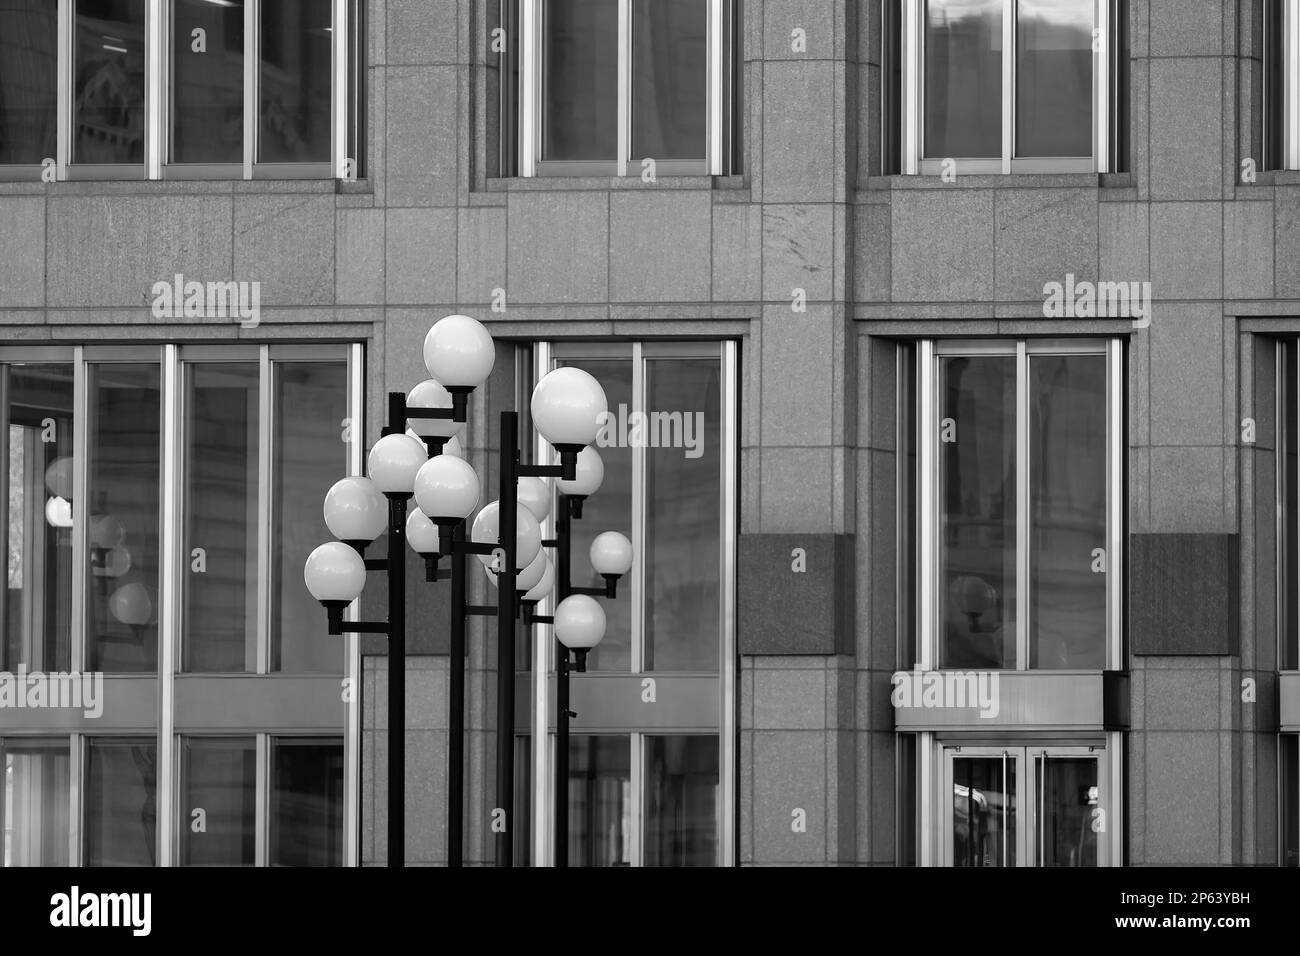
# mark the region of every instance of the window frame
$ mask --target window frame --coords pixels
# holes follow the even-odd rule
[[[1125,405],[1125,377],[1122,341],[1114,338],[922,340],[916,345],[915,489],[909,489],[899,480],[899,515],[908,514],[908,494],[914,496],[915,524],[909,529],[900,525],[899,558],[905,560],[908,532],[915,536],[916,563],[914,593],[901,597],[915,602],[915,634],[899,633],[900,667],[931,671],[955,669],[938,665],[942,657],[940,607],[941,514],[939,457],[940,399],[939,359],[967,355],[1015,356],[1017,367],[1016,428],[1016,672],[1056,673],[1060,670],[1029,666],[1032,633],[1028,613],[1030,581],[1030,445],[1029,358],[1033,355],[1103,355],[1107,364],[1106,624],[1104,670],[1124,670],[1124,639],[1125,549],[1124,545]],[[899,614],[900,630],[906,626],[907,615]]]
[[[1093,0],[1094,35],[1106,38],[1099,51],[1094,48],[1092,83],[1092,155],[1088,157],[1017,157],[1015,153],[1017,7],[1019,0],[1002,0],[1002,149],[1000,158],[974,158],[927,156],[924,141],[925,12],[927,0],[904,0],[899,22],[902,38],[898,48],[902,58],[901,88],[898,92],[901,130],[898,139],[901,151],[900,168],[904,175],[939,175],[950,171],[944,168],[949,159],[955,161],[955,173],[966,175],[993,174],[1109,173],[1118,165],[1112,116],[1125,114],[1116,97],[1125,87],[1119,80],[1123,44],[1117,40],[1123,31],[1119,19],[1126,14],[1126,6],[1116,0]],[[888,102],[882,114],[889,116]]]
[[[640,176],[645,158],[632,156],[632,0],[611,0],[618,3],[618,114],[617,157],[612,160],[555,161],[542,159],[543,130],[546,119],[543,99],[545,16],[545,0],[518,0],[517,18],[507,9],[505,22],[517,21],[519,34],[518,63],[519,81],[517,122],[509,133],[503,128],[503,142],[509,144],[511,133],[517,147],[516,168],[519,177],[610,176]],[[708,40],[708,102],[704,150],[700,159],[655,160],[656,176],[727,176],[737,121],[733,65],[736,59],[737,13],[735,0],[704,0],[707,4]]]
[[[265,180],[336,179],[352,181],[358,178],[361,158],[348,153],[360,153],[363,123],[360,113],[364,111],[362,63],[355,61],[363,47],[353,36],[354,29],[364,28],[363,0],[329,0],[332,12],[331,55],[331,156],[327,162],[293,163],[264,163],[256,161],[260,103],[258,97],[261,0],[245,0],[243,162],[228,164],[186,164],[169,162],[171,134],[171,25],[174,0],[144,0],[145,97],[144,156],[141,164],[90,164],[73,162],[72,148],[74,132],[73,95],[75,80],[76,0],[58,0],[57,143],[54,165],[56,181]],[[0,181],[42,180],[43,165],[0,165]]]

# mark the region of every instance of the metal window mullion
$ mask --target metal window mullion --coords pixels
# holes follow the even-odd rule
[[[361,720],[362,666],[359,635],[349,634],[343,637],[345,677],[350,681],[352,692],[345,704],[344,731],[344,759],[343,866],[360,866],[361,764]],[[363,472],[365,404],[364,349],[360,343],[353,343],[348,350],[347,379],[348,441],[345,447],[346,475],[359,477]],[[354,601],[344,612],[345,620],[357,620],[357,605]]]
[[[73,733],[69,737],[69,788],[68,811],[69,816],[68,837],[68,863],[70,867],[78,867],[82,865],[81,825],[84,766],[84,739],[81,734]]]
[[[549,724],[551,673],[551,651],[554,643],[551,625],[535,625],[532,652],[533,699],[530,718],[531,734],[530,738],[533,787],[530,804],[532,816],[532,858],[539,865],[555,865],[553,798],[555,793],[555,765]],[[538,380],[551,370],[553,361],[551,343],[538,341],[533,350],[533,379]],[[534,461],[545,462],[550,451],[548,444],[534,429]],[[544,536],[554,539],[556,535],[556,503],[554,499],[544,527]],[[537,609],[543,615],[553,615],[554,595],[548,595]]]
[[[145,124],[144,134],[146,166],[145,174],[147,179],[156,180],[160,178],[163,159],[163,145],[167,140],[167,122],[165,100],[168,92],[165,29],[166,18],[165,9],[166,0],[145,0]]]
[[[1123,759],[1123,735],[1119,730],[1106,733],[1106,751],[1104,756],[1107,775],[1106,787],[1101,793],[1108,805],[1102,807],[1103,813],[1102,821],[1105,828],[1105,837],[1102,841],[1108,854],[1106,865],[1116,867],[1123,865],[1123,840],[1126,824],[1123,815],[1124,800]]]
[[[634,731],[629,734],[630,757],[629,834],[628,859],[631,867],[640,867],[644,865],[644,809],[645,803],[643,790],[646,783],[645,764],[646,737],[643,733]]]
[[[269,865],[269,818],[271,781],[270,774],[270,745],[268,733],[256,733],[255,738],[255,851],[254,866],[265,867]],[[347,826],[345,814],[345,830]]]
[[[1094,55],[1094,112],[1093,123],[1094,159],[1098,173],[1110,172],[1110,85],[1111,63],[1114,62],[1110,29],[1110,0],[1096,0],[1094,26],[1101,41],[1098,51]]]
[[[938,523],[938,367],[933,341],[925,340],[918,345],[919,393],[918,409],[919,427],[917,481],[917,504],[919,516],[919,538],[917,545],[919,563],[918,586],[918,634],[915,660],[918,670],[932,670],[937,659],[938,639],[937,629]]]
[[[257,110],[258,99],[257,88],[257,68],[259,44],[258,28],[260,21],[261,0],[245,0],[244,17],[244,30],[243,161],[243,178],[251,181],[256,160]]]
[[[935,866],[940,862],[936,857],[936,840],[935,827],[940,823],[937,802],[940,791],[936,778],[936,771],[943,769],[937,766],[937,750],[933,732],[925,731],[917,735],[916,757],[918,766],[917,798],[920,804],[917,809],[918,831],[917,861],[920,866]],[[946,797],[951,800],[951,787]]]
[[[738,469],[737,457],[738,435],[738,344],[731,339],[722,343],[722,457],[723,471],[720,495],[722,546],[721,580],[722,584],[721,689],[719,793],[720,797],[718,845],[721,866],[732,866],[736,859],[735,835],[736,767],[736,655],[735,651],[737,503]]]
[[[726,67],[726,33],[723,20],[723,0],[708,0],[707,20],[708,120],[706,132],[706,152],[709,175],[723,175],[723,154],[725,111],[723,92],[723,78]]]
[[[632,41],[631,0],[619,0],[618,25],[618,86],[617,175],[622,178],[627,175],[631,145]]]
[[[922,148],[921,137],[923,105],[921,91],[924,48],[922,36],[923,14],[923,0],[911,0],[903,5],[903,33],[900,49],[903,70],[901,111],[903,123],[901,169],[906,176],[918,174]]]
[[[258,453],[256,568],[256,630],[251,662],[248,660],[249,650],[246,643],[246,667],[258,675],[271,673],[270,632],[270,576],[272,564],[272,531],[271,522],[273,467],[272,431],[274,391],[273,376],[274,372],[268,345],[261,345],[259,352]]]
[[[520,0],[520,17],[517,50],[521,88],[519,97],[518,174],[522,177],[535,177],[540,143],[539,129],[542,118],[540,89],[542,76],[542,67],[540,43],[541,29],[541,15],[540,0]]]
[[[46,622],[44,601],[46,557],[44,509],[35,505],[44,499],[43,471],[34,465],[42,457],[37,450],[42,444],[38,431],[23,429],[24,459],[29,464],[26,468],[24,494],[29,506],[23,510],[23,535],[26,554],[25,568],[30,585],[23,588],[23,624],[24,658],[29,672],[55,668],[58,661],[46,661],[44,651]],[[7,428],[3,436],[6,453],[8,449]],[[9,500],[6,494],[0,500]],[[0,553],[8,554],[7,548]]]
[[[1284,12],[1284,76],[1286,169],[1300,169],[1300,0],[1287,0]]]
[[[1106,579],[1108,635],[1107,640],[1107,660],[1111,669],[1123,670],[1123,642],[1124,522],[1124,447],[1123,420],[1125,401],[1122,341],[1112,340],[1108,343],[1107,436],[1108,468],[1107,495],[1107,548]]]
[[[88,521],[89,511],[89,422],[88,371],[81,346],[74,349],[73,451],[72,554],[72,611],[70,629],[70,669],[87,669],[87,595],[89,575],[88,559],[89,553]]]
[[[179,647],[182,571],[180,544],[184,530],[181,512],[182,450],[182,381],[178,346],[169,343],[162,348],[163,418],[162,429],[162,492],[160,534],[161,549],[159,635],[160,656],[158,669],[159,699],[156,766],[157,846],[157,864],[165,867],[174,865],[175,759],[175,680]]]
[[[1029,670],[1029,635],[1030,631],[1029,610],[1030,489],[1029,485],[1031,440],[1029,414],[1029,361],[1025,341],[1017,343],[1016,364],[1016,488],[1017,510],[1016,533],[1016,621],[1017,657],[1014,670]]]
[[[1017,16],[1017,0],[1003,0],[1002,37],[1003,42],[1002,59],[1002,174],[1010,174],[1015,149],[1014,130],[1015,70],[1015,43]]]
[[[641,673],[645,668],[646,633],[644,598],[646,591],[646,502],[647,458],[643,442],[636,442],[632,448],[632,480],[631,484],[632,514],[633,566],[631,570],[631,644],[629,665],[631,673]],[[647,370],[641,342],[633,342],[632,368],[633,373],[632,390],[633,410],[643,413],[646,408]]]
[[[73,118],[74,62],[74,21],[73,0],[58,0],[57,13],[57,68],[56,139],[56,176],[58,180],[66,180],[71,159],[71,153]]]
[[[10,619],[8,607],[9,601],[8,571],[10,550],[9,519],[12,492],[9,479],[11,467],[10,448],[9,367],[0,363],[0,503],[5,509],[4,519],[0,521],[0,552],[5,580],[0,588],[0,634],[7,638],[7,623]],[[0,671],[14,668],[14,662],[9,661],[6,649],[7,641],[0,642]],[[31,502],[27,502],[26,512],[32,512]],[[0,834],[0,850],[3,850],[3,836]],[[0,770],[4,766],[2,757],[0,757]],[[24,591],[31,591],[30,587],[25,584]],[[0,809],[0,820],[4,819],[2,809]],[[0,788],[0,802],[4,799]],[[30,642],[30,635],[24,638]]]
[[[342,179],[347,178],[348,150],[348,97],[350,73],[349,46],[350,27],[349,18],[349,0],[333,0],[332,42],[333,78],[331,90],[333,116],[332,133],[332,153],[335,178]]]

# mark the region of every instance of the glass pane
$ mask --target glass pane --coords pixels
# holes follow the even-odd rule
[[[615,160],[618,150],[618,0],[550,0],[544,5],[543,76],[543,160]]]
[[[180,819],[181,861],[183,865],[205,865],[250,866],[255,864],[256,739],[250,738],[185,738],[182,743],[182,802]]]
[[[1300,371],[1297,367],[1297,342],[1279,343],[1283,361],[1282,378],[1278,385],[1283,399],[1280,411],[1283,450],[1278,465],[1283,480],[1282,525],[1279,531],[1282,537],[1283,551],[1281,558],[1283,569],[1279,612],[1283,619],[1279,653],[1279,670],[1300,670],[1300,527],[1300,382]]]
[[[707,4],[694,0],[634,0],[632,8],[632,156],[641,158],[672,159],[703,159],[706,151],[708,92]]]
[[[1096,866],[1098,862],[1098,840],[1104,818],[1101,813],[1097,760],[1090,758],[1049,758],[1038,762],[1043,778],[1040,784],[1038,834],[1041,844],[1038,865],[1052,867]]]
[[[259,79],[260,101],[258,159],[262,163],[329,162],[331,154],[332,50],[331,0],[279,0],[261,5],[261,21]]]
[[[160,368],[153,364],[105,364],[88,366],[90,401],[89,529],[90,563],[87,609],[87,647],[90,669],[108,672],[154,672],[157,668],[158,622],[160,482]]]
[[[607,866],[631,866],[631,815],[630,737],[626,735],[609,736],[571,735],[569,739],[569,835],[568,858],[570,866],[602,867]]]
[[[1093,152],[1092,130],[1093,30],[1094,0],[1019,0],[1017,28],[1016,155],[1026,157],[1090,157]]]
[[[1280,865],[1293,867],[1300,866],[1300,736],[1290,734],[1281,736],[1282,751],[1281,770],[1282,780],[1281,807],[1282,832]]]
[[[5,441],[0,446],[0,492],[6,500],[6,519],[0,526],[0,536],[6,556],[6,585],[0,592],[0,670],[70,670],[72,572],[73,368],[66,364],[0,365],[0,422],[4,422]]]
[[[509,822],[514,834],[512,843],[514,867],[527,867],[531,865],[531,841],[532,825],[530,799],[532,791],[530,735],[515,735],[515,762],[514,767],[515,783],[513,817]]]
[[[83,164],[141,164],[144,156],[145,101],[144,96],[144,0],[76,0],[72,161]]]
[[[186,370],[185,493],[184,598],[183,670],[191,672],[256,672],[257,631],[258,441],[259,366],[253,363],[236,364],[190,364]]]
[[[3,866],[67,866],[69,862],[69,750],[66,742],[51,744],[10,740],[0,742],[0,767],[4,769],[2,855]]]
[[[85,801],[85,866],[156,866],[156,748],[153,740],[88,740],[88,778]]]
[[[171,163],[243,163],[244,80],[244,0],[225,0],[218,5],[206,0],[175,0],[173,8],[171,60],[172,78],[170,92],[172,116]]]
[[[611,428],[598,434],[596,445],[605,470],[600,490],[583,502],[583,518],[571,522],[571,572],[574,586],[599,586],[602,582],[590,566],[589,549],[594,538],[605,531],[619,531],[632,540],[632,450],[627,443],[618,441],[616,429]],[[603,598],[599,601],[606,613],[607,623],[604,639],[588,654],[587,670],[629,670],[631,658],[631,591],[629,574],[620,581],[617,598],[612,601]],[[633,403],[632,363],[627,360],[575,361],[559,363],[581,368],[596,378],[604,389],[611,416],[626,416]]]
[[[647,738],[646,752],[645,866],[714,866],[717,862],[719,758],[718,738],[714,736],[652,736]]]
[[[1105,356],[1032,356],[1029,364],[1030,432],[1030,667],[1050,669],[1103,669],[1106,661],[1106,573],[1094,572],[1096,549],[1106,549],[1107,459],[1107,377]]]
[[[673,360],[646,362],[648,414],[641,437],[634,424],[630,429],[630,441],[642,440],[646,446],[645,613],[645,668],[666,671],[717,672],[720,658],[721,420],[721,371],[718,359]]]
[[[939,451],[940,493],[940,620],[944,635],[940,667],[1011,669],[1016,667],[1015,601],[1016,597],[1016,362],[1013,356],[941,357],[941,414]]]
[[[39,164],[46,158],[55,158],[57,122],[57,4],[51,0],[8,0],[0,9],[0,164]]]
[[[324,522],[321,503],[332,484],[346,472],[347,454],[344,425],[347,409],[347,363],[276,363],[274,367],[274,421],[272,467],[272,598],[271,669],[299,673],[341,673],[344,664],[343,641],[328,635],[326,613],[303,586],[302,568],[308,555],[320,542],[332,539]]]
[[[994,158],[1002,156],[1002,20],[1003,0],[927,0],[925,29],[924,112],[925,155],[934,158]]]
[[[954,758],[952,762],[953,774],[953,835],[952,858],[955,867],[999,867],[1016,865],[1016,816],[1017,804],[1015,760],[998,757],[982,758]]]
[[[272,744],[270,835],[270,865],[295,866],[341,866],[343,831],[343,747],[340,739],[329,738],[311,740],[276,740]]]

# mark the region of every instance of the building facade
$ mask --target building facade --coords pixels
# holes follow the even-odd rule
[[[608,610],[607,636],[573,681],[566,854],[573,865],[1296,865],[1300,857],[1300,693],[1296,338],[1300,309],[1300,3],[1272,0],[10,0],[0,8],[0,483],[8,587],[0,591],[0,744],[5,865],[383,865],[387,830],[386,641],[332,636],[301,580],[304,557],[328,537],[320,502],[335,478],[358,473],[384,423],[385,395],[427,379],[420,344],[434,320],[458,312],[480,319],[498,344],[493,377],[473,394],[462,446],[489,489],[498,485],[500,411],[519,410],[526,459],[548,455],[527,422],[531,386],[552,367],[577,364],[602,381],[613,417],[597,443],[606,474],[575,532],[575,582],[586,583],[586,542],[603,529],[628,534],[636,560]],[[517,640],[514,805],[495,805],[496,632],[477,620],[468,631],[465,860],[494,862],[494,827],[510,827],[518,865],[553,862],[555,655],[549,629],[521,626]],[[411,560],[407,577],[406,862],[446,862],[449,597]],[[386,607],[382,575],[373,575],[356,613],[372,620]],[[471,566],[470,603],[493,600],[486,576]]]

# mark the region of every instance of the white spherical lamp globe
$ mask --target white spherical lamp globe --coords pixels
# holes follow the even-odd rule
[[[557,639],[566,647],[572,650],[588,650],[596,646],[603,638],[606,626],[606,615],[600,604],[588,595],[570,595],[559,603],[554,612],[554,629]]]
[[[452,397],[445,387],[433,379],[428,379],[418,384],[408,392],[406,402],[408,409],[452,409],[453,405]],[[464,424],[448,418],[431,419],[412,417],[409,421],[409,427],[420,437],[442,437],[447,438],[457,434],[464,428]]]
[[[72,509],[69,501],[62,497],[56,496],[47,499],[45,507],[45,514],[47,522],[51,527],[60,528],[69,528],[73,527]]]
[[[354,548],[344,543],[336,541],[320,545],[307,558],[304,568],[304,580],[309,591],[316,600],[323,603],[351,603],[360,595],[366,581],[366,571],[364,561]]]
[[[595,494],[602,484],[604,475],[604,466],[599,454],[594,447],[588,446],[578,454],[574,480],[556,479],[556,487],[563,494],[576,497],[587,497]]]
[[[516,505],[516,568],[527,568],[536,557],[542,546],[540,527],[535,517],[521,504]],[[499,544],[500,501],[492,501],[482,509],[472,525],[471,540],[477,543],[493,545]],[[476,556],[486,566],[491,566],[495,560],[492,554]]]
[[[430,459],[419,469],[414,482],[414,493],[419,509],[433,521],[454,521],[466,519],[478,505],[480,498],[480,481],[472,466],[462,458],[444,454]]]
[[[483,325],[471,317],[457,314],[445,317],[437,322],[426,335],[423,350],[425,364],[432,378],[446,387],[476,387],[486,381],[494,366],[495,352],[493,340]]]
[[[92,517],[89,531],[91,543],[94,547],[108,550],[119,546],[125,538],[126,532],[125,526],[121,520],[112,515],[101,515]]]
[[[549,485],[543,480],[537,477],[527,476],[519,479],[517,490],[518,501],[528,509],[539,522],[544,521],[550,513],[551,495]]]
[[[588,446],[595,440],[608,410],[606,396],[598,381],[588,373],[576,367],[562,367],[549,372],[534,389],[530,404],[533,420],[539,432],[552,444],[563,450],[563,446]]]
[[[323,507],[324,520],[331,533],[342,542],[372,542],[385,531],[388,520],[388,502],[371,479],[358,476],[342,478],[334,484],[325,497]]]
[[[413,491],[415,476],[428,458],[424,445],[406,434],[390,434],[380,438],[371,449],[367,463],[367,471],[379,491],[387,495],[410,495]]]
[[[440,535],[437,527],[431,519],[419,508],[415,508],[409,513],[406,524],[406,536],[410,545],[415,552],[423,556],[440,554]]]
[[[115,619],[128,626],[143,627],[149,623],[153,612],[153,604],[147,589],[139,583],[131,583],[116,589],[108,599],[108,609]]]
[[[591,565],[598,574],[605,575],[624,575],[630,570],[633,560],[633,548],[628,538],[619,532],[607,531],[597,536],[592,542],[589,553]]]
[[[46,485],[51,494],[59,498],[69,499],[73,497],[74,464],[72,456],[63,456],[53,460],[46,470],[45,477]]]
[[[542,581],[550,562],[544,550],[539,550],[537,555],[527,567],[519,571],[516,576],[515,587],[516,591],[528,592]],[[495,587],[497,583],[498,574],[489,566],[487,572],[488,581]]]
[[[532,602],[539,602],[552,593],[555,583],[555,572],[553,564],[548,557],[540,580],[523,594],[522,600]]]

